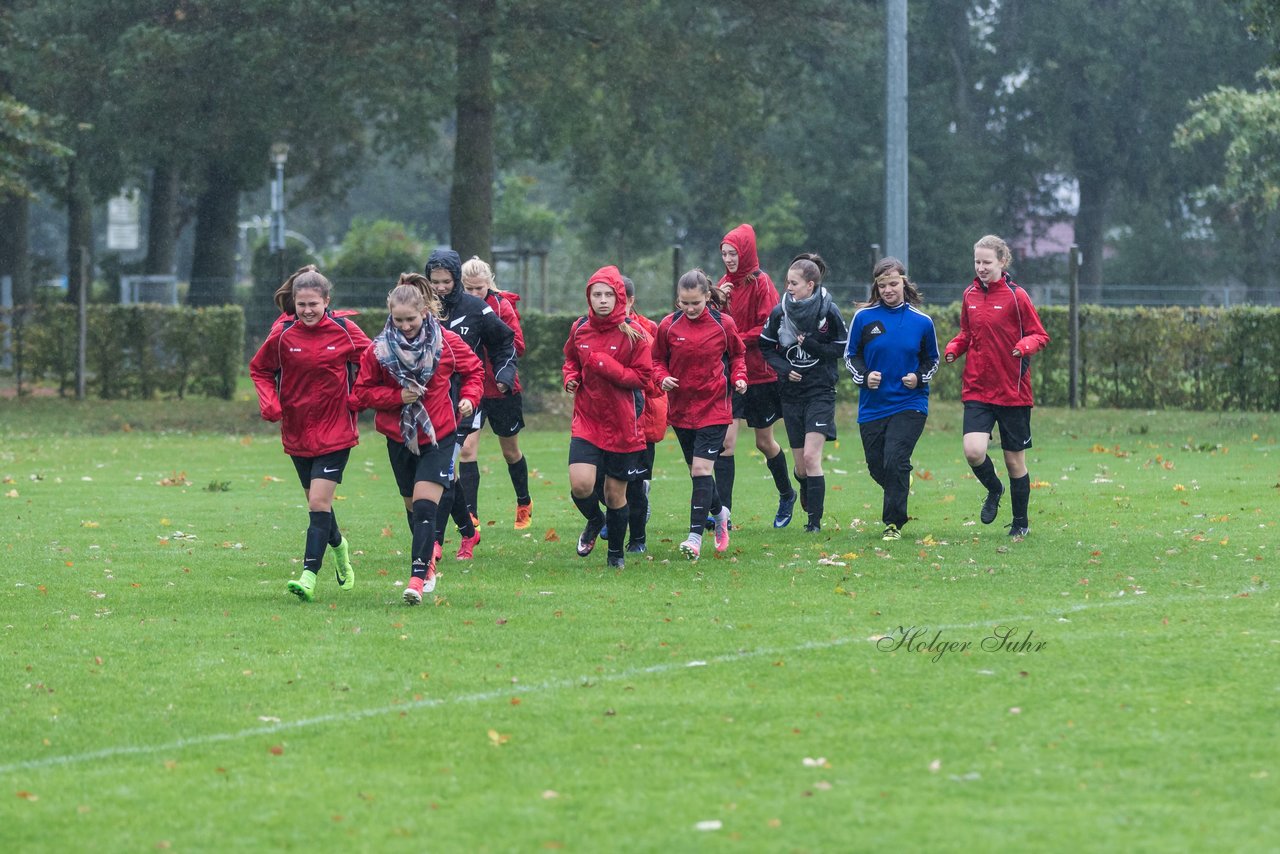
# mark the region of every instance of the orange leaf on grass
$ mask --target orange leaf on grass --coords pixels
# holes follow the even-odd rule
[[[548,528],[544,536],[544,542],[559,542],[560,539],[554,528]]]
[[[282,745],[274,745],[269,748],[269,753],[275,756],[279,756],[284,753],[284,749]]]

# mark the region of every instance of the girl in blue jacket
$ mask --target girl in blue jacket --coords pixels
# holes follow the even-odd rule
[[[909,281],[903,263],[889,256],[875,264],[869,301],[856,312],[850,325],[845,362],[859,391],[858,423],[870,476],[883,488],[882,520],[885,528],[881,539],[888,541],[901,539],[901,529],[909,519],[907,509],[912,467],[910,458],[926,424],[930,383],[940,361],[933,320],[918,308],[922,298],[914,284]]]

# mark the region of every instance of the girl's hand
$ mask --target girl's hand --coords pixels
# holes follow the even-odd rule
[[[878,371],[873,371],[868,373],[866,379],[866,386],[870,389],[874,390],[879,388],[882,378],[882,372]]]
[[[803,375],[793,370],[788,375],[788,380],[792,382],[801,382],[803,379]]]
[[[576,379],[565,384],[565,390],[570,394],[574,394],[579,385],[579,383]]]
[[[505,394],[508,392],[509,388],[506,384],[502,383],[496,383],[496,387],[500,393]]]
[[[1021,358],[1022,354],[1019,348],[1015,347],[1012,351],[1012,356],[1016,358]]]
[[[678,387],[679,383],[678,379],[672,376],[668,376],[662,380],[660,387],[663,392],[672,390]]]
[[[745,394],[748,386],[746,380],[740,379],[734,382],[735,391],[740,394]]]
[[[464,418],[470,418],[474,413],[474,406],[470,400],[463,398],[458,405],[458,413]]]
[[[420,399],[421,395],[418,391],[409,387],[404,387],[402,390],[402,402],[405,404],[411,404],[416,402]]]
[[[270,404],[260,407],[260,412],[263,419],[272,423],[279,422],[283,417],[281,408],[279,404]]]
[[[918,384],[918,375],[913,372],[908,374],[902,378],[902,382],[905,387],[909,389],[915,389]]]
[[[947,352],[944,357],[945,362],[949,364],[954,362],[956,359],[955,353]]]
[[[802,347],[804,343],[805,337],[804,333],[798,333],[796,337],[797,337],[797,344]]]

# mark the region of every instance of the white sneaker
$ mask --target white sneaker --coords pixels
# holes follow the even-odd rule
[[[683,556],[690,561],[698,561],[700,553],[701,538],[696,535],[691,534],[685,541],[680,544],[679,549]]]

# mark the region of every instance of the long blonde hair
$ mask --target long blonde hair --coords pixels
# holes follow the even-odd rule
[[[424,313],[440,318],[442,308],[439,300],[426,276],[419,273],[402,273],[396,286],[387,294],[387,310],[392,311],[394,305],[409,305]]]

